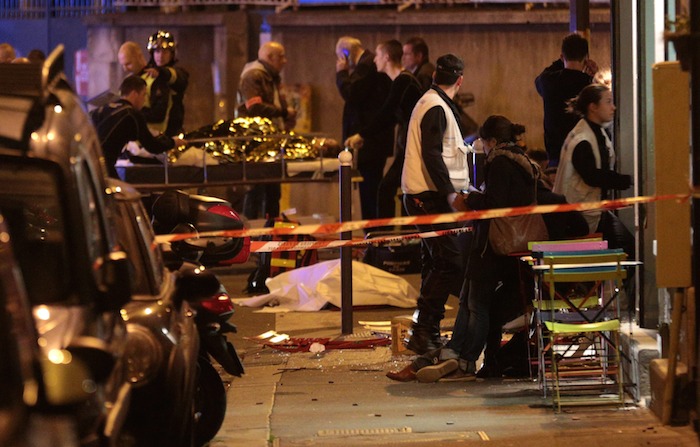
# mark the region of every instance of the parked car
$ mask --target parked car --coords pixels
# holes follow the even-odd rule
[[[210,440],[218,431],[225,412],[225,389],[218,374],[205,356],[200,356],[200,343],[194,307],[199,301],[218,297],[221,286],[217,278],[209,271],[188,263],[173,273],[165,267],[160,246],[155,243],[155,235],[139,193],[128,184],[110,178],[108,191],[116,203],[116,223],[119,241],[130,263],[132,300],[124,306],[122,315],[127,324],[128,340],[124,356],[128,379],[133,386],[132,403],[126,426],[138,446],[162,445],[187,447],[202,445]]]
[[[73,416],[73,408],[90,399],[89,387],[83,386],[93,380],[88,368],[79,361],[68,362],[58,356],[45,357],[37,342],[38,338],[32,315],[32,310],[26,291],[24,280],[12,248],[12,243],[3,214],[0,214],[0,359],[0,445],[4,447],[77,447],[79,443],[78,427]]]
[[[63,75],[63,53],[60,45],[43,64],[2,64],[0,88],[0,205],[15,251],[15,256],[24,280],[42,355],[52,364],[64,364],[66,368],[42,367],[47,405],[66,407],[62,404],[66,391],[74,391],[75,377],[84,376],[79,388],[86,394],[69,406],[81,446],[118,445],[132,390],[120,363],[127,336],[120,310],[130,299],[128,264],[124,253],[118,249],[111,221],[114,212],[106,194],[105,172],[97,136],[80,102]],[[78,375],[66,374],[72,368],[80,371]]]

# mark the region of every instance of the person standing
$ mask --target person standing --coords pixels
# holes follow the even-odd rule
[[[184,116],[185,112],[183,103],[185,91],[188,85],[189,75],[186,70],[177,66],[176,49],[177,45],[173,35],[166,31],[160,30],[149,37],[147,48],[150,54],[150,59],[146,66],[143,76],[149,84],[150,93],[148,97],[148,101],[143,111],[149,125],[154,131],[161,132],[173,137],[183,132]]]
[[[417,216],[454,212],[451,206],[460,191],[467,191],[469,184],[467,150],[459,123],[459,111],[452,99],[458,91],[463,81],[464,62],[455,55],[447,54],[437,59],[433,86],[421,98],[416,105],[410,119],[407,138],[406,153],[401,179],[405,209],[410,216]],[[446,302],[450,293],[462,285],[463,257],[458,235],[451,234],[438,237],[421,239],[422,265],[420,293],[417,303],[417,314],[412,326],[412,332],[407,347],[419,355],[440,347],[442,343],[440,336],[440,323],[444,316]],[[441,230],[455,228],[456,224],[417,225],[420,232]]]
[[[93,110],[90,115],[97,132],[102,148],[108,175],[115,178],[119,178],[115,166],[114,166],[125,145],[130,141],[139,141],[148,152],[156,154],[164,152],[174,147],[182,145],[184,142],[178,138],[172,138],[163,134],[154,137],[148,127],[145,118],[140,111],[145,103],[147,95],[147,88],[146,83],[140,76],[130,75],[121,82],[120,89],[120,99]]]
[[[592,84],[583,89],[570,103],[572,110],[581,118],[565,140],[553,192],[564,195],[569,203],[591,202],[609,199],[611,190],[627,190],[632,184],[631,176],[617,173],[614,169],[615,153],[605,127],[613,121],[615,110],[612,93],[606,85]],[[634,238],[613,213],[599,210],[583,211],[590,233],[598,232],[603,234],[603,238],[609,241],[611,248],[622,248],[630,256],[634,256]]]
[[[374,54],[363,48],[360,39],[344,35],[336,42],[336,85],[344,101],[342,123],[343,141],[367,127],[377,118],[377,113],[388,98],[392,80],[385,74],[378,72],[374,60]],[[363,179],[359,184],[362,219],[373,219],[377,217],[377,198],[379,186],[387,159],[393,153],[394,135],[393,128],[388,127],[366,138],[365,137],[362,150],[357,151],[356,165]]]
[[[120,47],[118,51],[118,61],[124,72],[128,75],[135,75],[142,76],[147,64],[143,53],[140,46],[136,42],[130,41],[125,41]],[[154,74],[158,74],[156,69],[151,69]]]
[[[388,75],[392,82],[388,97],[371,124],[359,130],[359,132],[346,140],[345,145],[361,151],[364,139],[385,131],[386,128],[392,128],[398,123],[396,138],[396,149],[393,162],[379,184],[377,203],[377,218],[390,218],[395,216],[395,199],[397,190],[400,186],[401,174],[405,155],[406,137],[408,125],[413,108],[423,93],[420,85],[416,77],[401,65],[402,51],[402,44],[396,40],[390,40],[377,45],[374,61],[378,71]]]
[[[458,381],[473,380],[477,377],[476,361],[487,345],[484,367],[485,376],[498,375],[499,366],[495,363],[501,335],[501,325],[521,312],[522,300],[519,296],[518,258],[497,254],[490,245],[489,234],[491,219],[475,220],[474,229],[474,238],[469,258],[464,286],[460,295],[460,304],[451,339],[444,348],[429,352],[419,357],[401,371],[386,373],[391,380],[406,381],[417,379],[421,382],[434,382],[441,379]],[[485,121],[478,132],[486,155],[484,169],[485,187],[483,191],[476,191],[454,197],[452,204],[454,208],[462,211],[524,206],[534,203],[538,170],[516,143],[516,134],[524,128],[502,116],[492,115]]]
[[[279,131],[290,130],[294,127],[296,116],[296,109],[288,106],[284,94],[280,89],[281,79],[280,74],[287,63],[285,48],[280,43],[272,41],[264,44],[259,48],[257,60],[247,63],[244,67],[240,77],[237,115],[245,117],[260,117],[269,118]],[[255,185],[246,195],[244,199],[244,214],[251,219],[262,217],[276,218],[280,213],[279,202],[281,195],[281,189],[279,183]]]
[[[428,90],[432,84],[433,80],[433,74],[435,67],[429,60],[429,50],[427,45],[423,39],[419,37],[413,37],[404,43],[403,50],[402,62],[405,68],[414,74],[420,83],[424,92]]]
[[[551,166],[557,166],[559,162],[561,149],[567,135],[576,124],[576,117],[566,112],[567,106],[567,101],[579,94],[582,89],[593,82],[593,77],[598,70],[597,64],[589,58],[589,48],[588,41],[580,35],[574,33],[566,36],[562,41],[560,58],[542,71],[535,80],[536,89],[543,100],[544,112],[544,129],[545,147],[549,155]]]
[[[13,46],[6,42],[4,43],[0,43],[0,63],[12,63],[16,56],[16,52]]]

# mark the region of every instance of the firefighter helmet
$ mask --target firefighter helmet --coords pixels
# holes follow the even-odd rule
[[[148,42],[147,47],[148,51],[152,53],[155,49],[165,49],[175,51],[176,43],[174,38],[172,34],[166,31],[160,30],[158,32],[150,36]]]

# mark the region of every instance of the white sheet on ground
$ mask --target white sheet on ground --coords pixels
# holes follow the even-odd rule
[[[261,310],[265,312],[318,311],[329,302],[336,306],[341,307],[341,275],[340,260],[330,260],[282,273],[266,280],[266,285],[271,293],[248,298],[234,300],[237,304],[249,307],[269,306]],[[401,277],[360,262],[352,261],[353,290],[353,305],[387,305],[405,308],[415,308],[418,293],[414,287]]]

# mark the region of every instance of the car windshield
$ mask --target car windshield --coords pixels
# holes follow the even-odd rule
[[[59,191],[57,174],[45,163],[19,163],[12,159],[2,159],[0,163],[0,208],[7,222],[17,258],[25,280],[28,294],[33,304],[48,304],[69,299],[71,277],[69,268],[70,262],[66,240],[64,216]]]

